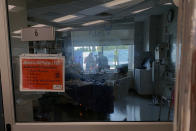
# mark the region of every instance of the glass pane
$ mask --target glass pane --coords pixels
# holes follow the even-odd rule
[[[11,60],[12,64],[15,111],[16,121],[19,122],[109,122],[120,121],[124,122],[143,121],[173,121],[174,95],[175,72],[176,58],[177,7],[165,0],[160,1],[142,0],[38,0],[8,0],[8,5],[10,36]]]

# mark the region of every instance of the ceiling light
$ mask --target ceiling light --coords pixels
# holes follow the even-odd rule
[[[127,3],[132,1],[134,0],[113,0],[113,1],[103,4],[104,7],[111,8],[118,5]]]
[[[37,24],[37,25],[30,26],[33,27],[44,27],[48,25],[41,24]]]
[[[61,22],[70,21],[82,18],[82,16],[72,15],[68,15],[63,17],[62,17],[54,19],[54,20],[51,21],[55,22]]]
[[[12,5],[8,5],[8,7],[9,11],[15,8],[17,6]]]
[[[172,5],[174,4],[170,2],[169,3],[165,3],[162,5]]]
[[[55,31],[68,31],[74,29],[71,27],[65,27],[67,28],[62,28]]]
[[[147,8],[135,11],[132,12],[132,14],[135,14],[140,13],[147,10],[151,9],[153,7],[149,7]]]
[[[82,24],[82,26],[87,26],[91,25],[98,24],[106,22],[107,21],[101,20],[95,20],[97,21],[93,21]]]
[[[17,34],[21,34],[21,30],[15,30],[17,31],[13,31],[12,33]]]
[[[21,39],[21,36],[11,36],[11,37],[19,39]]]

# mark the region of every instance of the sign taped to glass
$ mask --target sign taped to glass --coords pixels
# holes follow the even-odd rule
[[[39,56],[35,55],[37,56],[20,56],[20,91],[36,91],[55,92],[64,92],[65,88],[65,84],[64,83],[65,79],[64,74],[64,62],[65,60],[63,56]]]

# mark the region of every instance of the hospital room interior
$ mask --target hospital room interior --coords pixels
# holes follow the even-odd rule
[[[97,122],[150,122],[163,121],[161,122],[173,121],[174,111],[174,101],[177,53],[180,53],[177,48],[176,44],[177,30],[177,15],[178,17],[177,7],[169,0],[121,0],[125,3],[112,3],[112,0],[62,0],[56,1],[48,0],[47,4],[38,0],[28,0],[14,1],[8,0],[8,4],[12,5],[14,3],[19,8],[9,9],[9,16],[12,65],[14,85],[14,91],[16,118],[19,122]],[[64,68],[65,88],[65,92],[21,92],[19,89],[19,55],[24,53],[33,54],[51,54],[64,56],[65,60]],[[21,34],[20,29],[28,27],[43,27],[46,26],[51,26],[55,28],[55,41],[35,41],[25,42],[21,41]]]

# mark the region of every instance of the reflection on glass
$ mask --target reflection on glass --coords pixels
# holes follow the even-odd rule
[[[49,1],[47,2],[35,0],[18,0],[14,1],[8,1],[10,28],[10,43],[12,58],[13,83],[16,120],[18,122],[88,122],[137,121],[173,121],[173,106],[174,102],[173,97],[174,92],[176,55],[176,35],[177,9],[173,4],[165,5],[163,1],[157,1],[153,4],[142,0],[120,0],[116,1],[110,0],[82,0],[78,1],[72,0]],[[43,91],[37,92],[33,91],[25,92],[20,91],[20,66],[19,56],[22,54],[29,54],[33,55],[38,54],[42,54],[61,56],[65,58],[64,70],[65,84],[65,92],[51,92]],[[49,26],[56,27],[55,37],[55,41],[21,41],[21,31],[25,28],[31,27],[40,29]],[[167,15],[169,10],[173,10],[174,15],[171,22],[168,22]],[[136,11],[144,9],[142,11],[135,13]],[[54,75],[58,78],[58,73]]]

